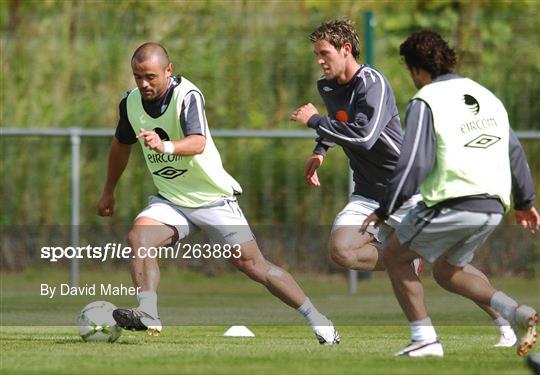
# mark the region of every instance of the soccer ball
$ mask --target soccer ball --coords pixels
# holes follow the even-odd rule
[[[85,306],[81,311],[77,319],[79,334],[84,341],[93,341],[114,342],[120,337],[122,330],[117,324],[112,315],[113,310],[115,310],[116,306],[109,302],[103,301],[96,301]]]

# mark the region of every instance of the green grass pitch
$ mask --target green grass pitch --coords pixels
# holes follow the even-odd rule
[[[160,373],[183,374],[429,374],[524,374],[530,373],[513,349],[492,348],[498,337],[497,331],[486,315],[470,302],[441,290],[428,276],[424,277],[428,306],[445,351],[445,358],[394,358],[393,353],[402,348],[409,340],[409,330],[394,298],[387,277],[382,273],[360,284],[358,295],[347,294],[345,278],[302,276],[297,278],[318,307],[336,323],[343,339],[338,346],[320,346],[309,328],[296,313],[276,300],[261,287],[239,274],[228,274],[217,277],[207,277],[193,273],[164,269],[160,291],[160,313],[166,326],[160,337],[150,337],[143,333],[124,332],[116,343],[85,343],[78,337],[75,326],[38,325],[40,319],[45,322],[57,319],[74,322],[79,309],[92,300],[106,299],[120,306],[134,305],[135,297],[67,297],[52,299],[36,296],[36,289],[44,279],[51,283],[68,278],[65,272],[50,272],[33,270],[22,274],[2,275],[2,326],[0,330],[1,374],[88,374],[147,374]],[[513,279],[493,280],[496,286],[505,289],[522,302],[539,307],[538,280]],[[82,271],[82,281],[128,282],[127,272]],[[221,336],[231,324],[245,324],[256,334],[255,338],[228,338]],[[31,321],[33,325],[17,324]]]

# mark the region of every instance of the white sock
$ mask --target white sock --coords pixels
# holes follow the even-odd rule
[[[321,326],[330,325],[330,321],[315,308],[308,297],[305,301],[297,310],[304,316],[306,320],[312,327],[317,326]]]
[[[503,336],[507,336],[511,334],[510,332],[514,333],[513,332],[509,322],[501,316],[498,318],[493,320],[494,324],[498,327],[499,331]]]
[[[507,321],[512,322],[514,319],[515,311],[518,305],[516,301],[501,291],[496,291],[493,295],[490,302],[491,307],[501,314]]]
[[[153,317],[158,317],[157,306],[157,294],[152,291],[145,291],[138,293],[137,298],[139,305],[139,309],[147,313]]]
[[[435,330],[429,317],[423,318],[425,319],[414,321],[409,323],[411,331],[411,337],[412,341],[425,341],[432,342],[437,340],[437,336]]]

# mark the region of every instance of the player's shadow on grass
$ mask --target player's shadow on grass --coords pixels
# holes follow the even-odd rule
[[[93,346],[102,345],[143,345],[146,343],[143,341],[137,341],[129,340],[131,341],[120,340],[113,343],[103,342],[85,342],[81,340],[74,339],[72,343],[78,343],[84,345],[91,345]],[[56,342],[59,343],[69,343],[67,342]]]
[[[145,340],[120,339],[114,343],[102,342],[83,342],[80,338],[76,337],[67,337],[63,338],[53,337],[2,337],[2,342],[48,342],[56,344],[67,344],[71,345],[76,344],[97,346],[98,345],[141,345],[145,343]]]

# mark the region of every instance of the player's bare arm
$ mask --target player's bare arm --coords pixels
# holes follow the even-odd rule
[[[290,119],[293,121],[299,122],[307,126],[309,120],[313,115],[318,114],[318,111],[316,107],[311,103],[307,103],[299,108],[292,112]]]
[[[322,164],[324,159],[324,155],[313,154],[306,163],[304,171],[304,176],[307,183],[313,186],[320,186],[320,182],[318,178],[317,170]]]
[[[308,160],[305,167],[304,171],[304,175],[307,183],[313,186],[320,186],[320,182],[316,171],[322,163],[324,158],[322,155],[313,154]],[[318,110],[316,108],[311,102],[300,107],[292,112],[290,119],[293,121],[299,122],[307,126],[309,120],[313,115],[318,114]]]
[[[181,156],[191,156],[201,154],[204,150],[206,143],[206,138],[202,135],[187,135],[184,139],[170,142],[173,147],[169,153]],[[142,129],[137,137],[143,137],[145,146],[157,152],[162,153],[166,153],[166,143],[159,136],[156,132]]]
[[[100,216],[112,216],[114,212],[114,208],[115,200],[114,193],[117,183],[126,167],[128,162],[131,150],[131,145],[120,143],[117,138],[113,138],[109,152],[107,175],[106,182],[101,196],[97,204],[97,214]]]

